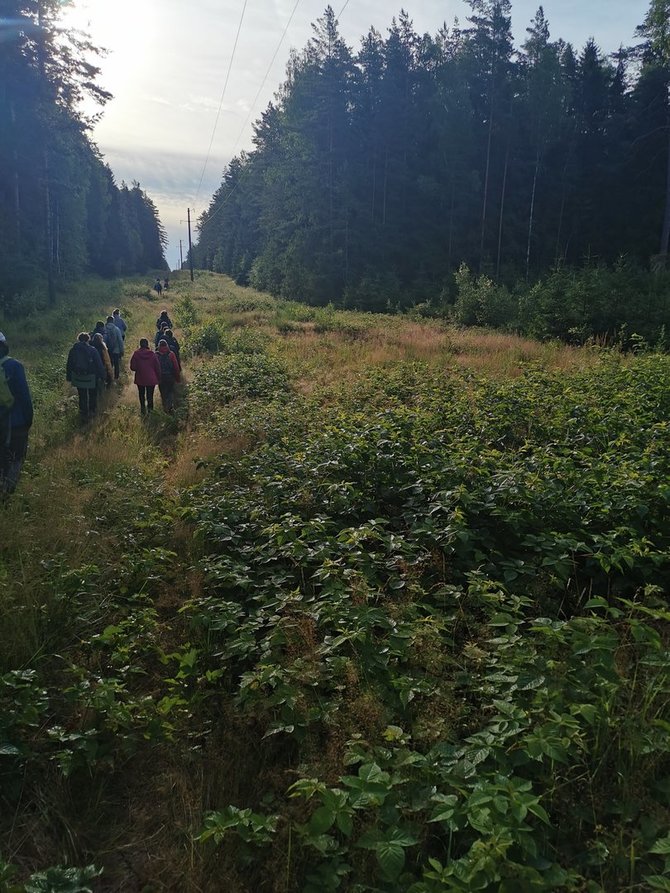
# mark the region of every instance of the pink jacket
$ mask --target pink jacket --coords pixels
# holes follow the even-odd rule
[[[158,385],[160,378],[160,365],[157,357],[153,350],[149,348],[140,348],[133,353],[130,362],[130,369],[135,372],[134,381],[136,385],[143,386],[147,386]]]

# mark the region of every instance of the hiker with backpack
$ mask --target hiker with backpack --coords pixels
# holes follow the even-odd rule
[[[161,338],[158,345],[157,355],[160,366],[160,376],[159,387],[163,408],[165,412],[170,413],[174,412],[174,394],[175,384],[180,381],[180,371],[176,356],[170,349],[166,340]]]
[[[154,341],[156,350],[161,339],[165,337],[164,333],[169,328],[167,322],[163,321],[157,330],[155,336]]]
[[[165,328],[163,331],[163,336],[170,349],[175,355],[181,373],[180,350],[180,346],[171,329]]]
[[[120,374],[120,361],[125,349],[123,338],[121,331],[114,322],[113,316],[108,316],[104,328],[104,339],[109,351],[114,371],[114,379],[118,381]]]
[[[125,341],[126,334],[127,330],[127,324],[121,316],[120,311],[118,308],[113,311],[113,321],[116,326],[121,331],[123,340]]]
[[[157,277],[154,283],[153,288],[156,292],[158,296],[160,296],[162,292],[162,286],[159,278]]]
[[[0,498],[5,498],[16,489],[22,467],[27,451],[29,433],[33,420],[33,404],[23,365],[9,355],[9,348],[5,335],[0,332]]]
[[[66,378],[78,391],[80,418],[85,422],[97,412],[97,386],[98,380],[105,381],[106,375],[103,363],[99,353],[90,343],[90,337],[88,333],[82,332],[68,354],[66,370]]]
[[[154,388],[159,384],[161,377],[161,367],[157,356],[149,346],[148,338],[141,338],[139,344],[139,348],[133,354],[130,361],[130,368],[135,374],[134,380],[138,390],[140,406],[142,416],[154,409]]]

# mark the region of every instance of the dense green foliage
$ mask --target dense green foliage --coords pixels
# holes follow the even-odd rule
[[[542,7],[530,23],[522,47],[512,45],[510,0],[468,0],[471,12],[466,27],[443,28],[434,36],[416,34],[406,13],[394,18],[385,38],[373,28],[354,53],[340,37],[332,7],[314,27],[314,38],[289,63],[286,83],[256,125],[253,150],[232,160],[210,205],[199,221],[200,236],[195,255],[199,266],[221,272],[285,298],[379,310],[456,296],[452,276],[463,262],[474,272],[523,292],[526,306],[535,300],[528,286],[557,267],[612,265],[624,254],[646,292],[660,286],[649,281],[649,257],[668,252],[663,236],[667,171],[669,54],[662,38],[667,4],[653,0],[636,52],[621,51],[610,61],[591,39],[579,53],[561,39],[552,40]],[[589,306],[576,325],[596,334],[621,324],[623,313],[591,320]],[[624,307],[644,319],[645,308],[623,274],[617,289],[626,289]],[[524,326],[515,306],[502,306],[496,313],[508,325]],[[591,303],[588,276],[583,289]],[[541,312],[530,328],[539,328]]]
[[[528,363],[517,378],[503,379],[401,358],[347,375],[345,382],[301,387],[310,362],[325,369],[335,344],[358,344],[406,321],[303,308],[322,331],[301,352],[300,307],[236,293],[217,299],[215,320],[176,282],[175,316],[190,363],[187,428],[180,447],[199,435],[219,445],[201,461],[200,481],[176,486],[167,479],[178,449],[170,439],[187,410],[137,432],[129,405],[90,435],[90,454],[64,455],[59,484],[89,492],[72,529],[96,551],[79,554],[63,543],[32,566],[31,541],[0,559],[0,578],[10,583],[0,603],[0,775],[0,853],[40,890],[48,854],[61,891],[68,871],[82,890],[102,867],[101,890],[139,884],[195,890],[391,893],[667,890],[670,849],[670,670],[666,595],[670,581],[670,360],[662,355],[588,351],[590,369],[557,373]],[[124,451],[117,467],[100,460],[97,450],[117,438]],[[11,865],[0,860],[0,884],[11,890]]]
[[[103,104],[112,97],[96,84],[97,68],[85,59],[95,51],[83,35],[67,33],[57,24],[61,4],[55,0],[1,0],[0,5],[0,33],[2,49],[0,56],[0,308],[16,313],[24,309],[21,301],[35,302],[35,295],[47,291],[52,302],[59,283],[74,280],[91,271],[106,277],[164,267],[165,236],[154,204],[137,183],[118,187],[111,172],[87,134],[90,124],[79,111],[80,98],[88,94]]]

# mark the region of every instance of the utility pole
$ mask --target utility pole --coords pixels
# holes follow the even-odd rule
[[[191,234],[191,229],[190,208],[187,209],[188,230],[189,252],[190,274],[190,278],[192,282],[194,281],[193,262],[193,256]]]
[[[182,245],[182,241],[180,238],[179,242],[180,256],[179,254],[180,259],[179,270],[183,269],[183,260]]]

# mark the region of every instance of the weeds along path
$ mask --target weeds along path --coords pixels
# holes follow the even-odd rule
[[[487,332],[455,332],[438,322],[350,313],[280,302],[204,272],[194,283],[176,280],[165,306],[178,308],[177,327],[188,331],[188,419],[155,413],[143,421],[130,379],[95,424],[79,432],[72,398],[61,391],[51,405],[39,386],[42,420],[25,482],[0,519],[0,888],[12,865],[21,881],[52,865],[79,872],[60,886],[106,893],[317,893],[351,889],[389,893],[514,889],[548,891],[664,889],[670,809],[667,778],[670,689],[667,616],[670,365],[666,357],[625,358],[528,342]],[[159,306],[138,284],[124,283],[114,297],[131,324],[128,348],[153,332]]]
[[[55,354],[46,359],[39,349],[40,339],[34,329],[15,330],[13,353],[25,362],[36,405],[36,424],[19,490],[0,514],[0,878],[4,859],[16,866],[20,876],[58,864],[105,863],[109,880],[96,889],[139,890],[143,869],[133,866],[137,857],[141,862],[149,848],[139,841],[157,833],[148,804],[157,799],[157,791],[145,785],[158,746],[167,765],[170,738],[155,710],[146,707],[156,689],[151,674],[138,653],[156,630],[151,662],[162,669],[158,654],[163,647],[169,654],[172,622],[189,586],[188,549],[181,555],[174,549],[175,489],[194,475],[183,404],[174,417],[163,413],[156,393],[156,412],[141,419],[136,388],[126,367],[140,337],[153,338],[155,319],[162,307],[172,308],[166,298],[161,305],[148,299],[148,289],[132,282],[120,285],[120,293],[105,293],[110,306],[120,306],[129,324],[121,382],[104,395],[95,420],[81,428],[77,417],[76,393],[64,382],[65,357],[78,331],[91,328],[98,314],[85,304],[70,314]],[[102,659],[101,643],[112,641],[111,628],[127,629],[126,655]],[[120,836],[124,841],[118,861],[100,853],[113,853]],[[148,713],[153,712],[158,726],[154,735]],[[180,460],[180,437],[188,458]]]

